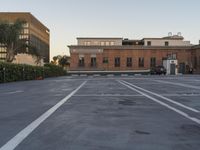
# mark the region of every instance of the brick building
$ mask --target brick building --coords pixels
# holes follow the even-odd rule
[[[33,46],[37,48],[41,56],[43,57],[44,61],[44,62],[48,63],[49,61],[49,35],[50,32],[48,28],[44,25],[30,13],[22,12],[0,12],[0,21],[5,21],[10,23],[14,23],[17,19],[25,20],[26,22],[23,27],[24,28],[20,36],[21,39],[25,39],[27,44],[31,44]],[[1,45],[0,43],[0,60],[4,60],[6,56],[6,48]]]
[[[189,68],[193,68],[196,72],[200,72],[200,45],[192,45],[189,41],[185,41],[183,37],[179,35],[174,35],[161,38],[145,38],[141,40],[132,40],[120,38],[77,38],[78,44],[69,46],[71,57],[70,71],[110,71],[117,72],[121,71],[130,72],[138,71],[143,72],[149,72],[150,68],[155,66],[162,65],[164,59],[178,59],[178,64],[177,66],[179,73],[188,73]]]

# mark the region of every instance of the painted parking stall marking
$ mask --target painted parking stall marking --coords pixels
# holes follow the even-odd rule
[[[19,90],[15,90],[17,91],[11,91],[3,93],[0,93],[0,94],[7,95],[15,94],[19,93],[23,93],[25,91]]]
[[[190,120],[200,125],[200,120],[194,117],[189,116],[188,114],[176,108],[169,105],[168,104],[161,101],[145,93],[138,89],[135,88],[133,84],[128,84],[124,81],[123,80],[119,81],[118,79],[118,82],[132,90],[137,92],[148,98],[157,103],[168,108],[169,109],[177,113]]]
[[[138,89],[151,94],[163,99],[167,101],[177,105],[188,110],[192,111],[196,113],[199,113],[200,111],[195,109],[182,104],[173,100],[168,98],[156,93],[150,91],[140,87],[132,84],[128,82],[124,81],[123,82]]]
[[[55,105],[47,111],[34,121],[22,130],[15,136],[4,145],[0,148],[0,150],[13,150],[30,134],[43,122],[49,117],[59,108],[66,102],[79,90],[85,85],[87,81],[84,81],[82,84],[73,91],[70,94],[60,101]]]
[[[162,83],[174,85],[180,86],[184,87],[191,88],[195,89],[200,90],[200,87],[199,86],[195,86],[181,83],[178,83],[166,81],[158,80],[153,80],[160,83]]]
[[[73,97],[139,97],[144,95],[139,94],[135,95],[137,94],[133,95],[127,94],[83,94],[85,95],[81,94],[83,95],[73,95]]]

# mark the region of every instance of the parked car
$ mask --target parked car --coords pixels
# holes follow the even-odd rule
[[[161,74],[166,75],[166,70],[164,66],[157,66],[153,68],[151,68],[150,72],[153,76],[153,74],[156,75],[154,74],[159,75],[163,75]]]

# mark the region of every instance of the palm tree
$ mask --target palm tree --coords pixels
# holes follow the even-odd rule
[[[65,55],[61,57],[58,62],[60,66],[65,67],[66,65],[70,65],[70,57]]]
[[[5,21],[0,23],[0,43],[4,45],[6,48],[6,62],[12,62],[14,59],[16,54],[20,53],[24,53],[33,54],[39,57],[39,53],[38,53],[36,48],[30,45],[28,45],[26,44],[26,40],[22,39],[20,39],[20,36],[23,29],[23,25],[27,22],[26,21],[18,19],[13,24],[6,22]]]
[[[53,59],[52,63],[56,65],[58,60],[58,56],[54,56]]]

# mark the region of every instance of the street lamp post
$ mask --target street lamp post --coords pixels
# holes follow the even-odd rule
[[[25,80],[25,73],[24,75],[25,68],[23,66],[23,80]]]
[[[3,79],[5,84],[6,80],[6,68],[4,66],[3,71],[3,78],[5,79]]]
[[[44,66],[43,67],[43,80],[45,77]]]

